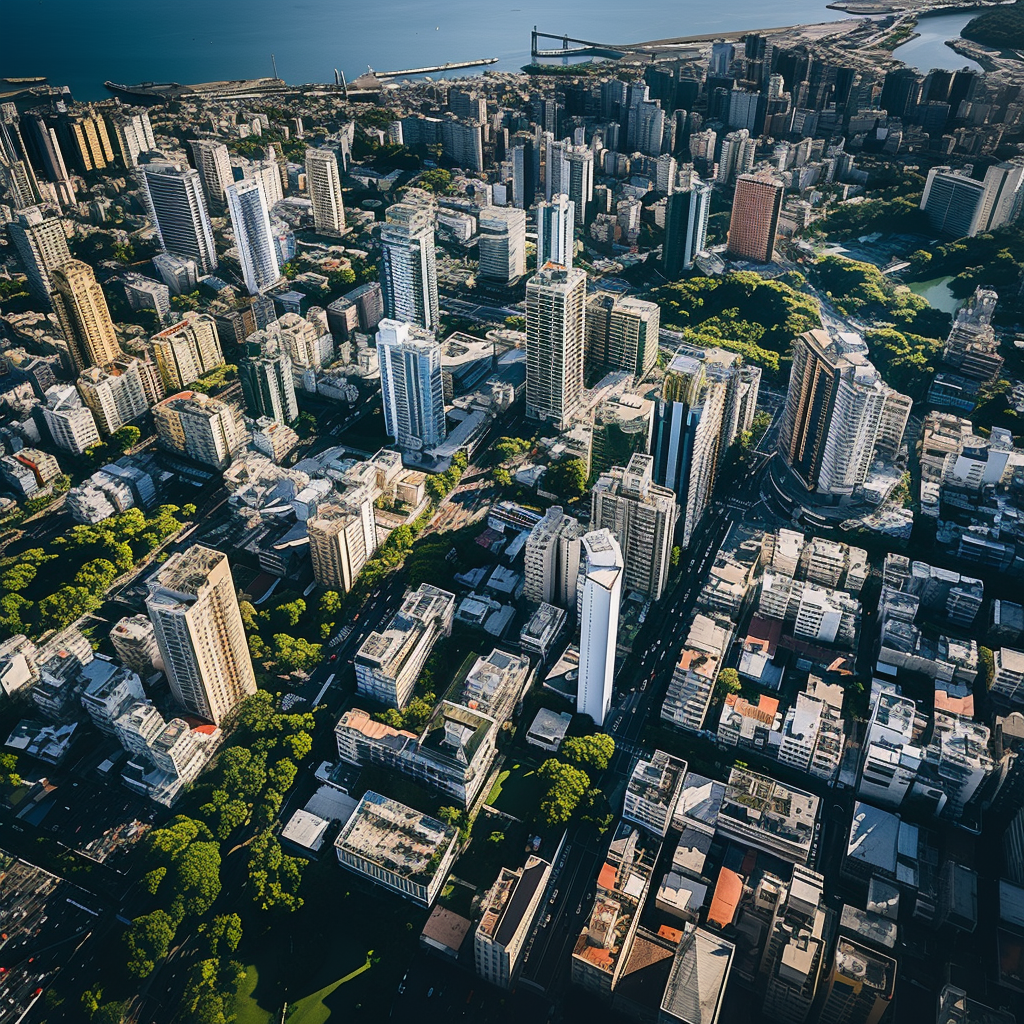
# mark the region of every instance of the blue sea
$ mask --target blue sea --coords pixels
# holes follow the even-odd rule
[[[198,82],[272,75],[272,53],[280,76],[291,84],[333,81],[335,67],[351,80],[371,67],[387,71],[486,57],[500,58],[494,69],[516,69],[529,61],[531,28],[602,42],[623,43],[686,35],[839,20],[844,14],[826,9],[824,0],[722,0],[716,4],[695,0],[447,0],[443,3],[419,0],[87,0],[5,0],[0,35],[0,74],[8,76],[46,76],[51,84],[69,85],[76,100],[106,97],[103,80],[132,84],[144,81]]]

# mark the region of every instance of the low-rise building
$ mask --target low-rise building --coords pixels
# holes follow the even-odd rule
[[[373,791],[367,791],[334,841],[338,859],[342,866],[424,907],[431,905],[445,882],[457,855],[457,829]]]
[[[523,627],[520,633],[520,647],[525,653],[537,655],[542,661],[546,659],[557,643],[565,627],[567,620],[567,611],[554,605],[542,602]]]
[[[680,728],[692,731],[701,731],[704,727],[716,680],[732,635],[732,624],[725,620],[716,620],[699,613],[693,619],[687,639],[680,653],[661,711],[662,719]]]
[[[622,816],[623,820],[631,822],[664,839],[672,822],[676,802],[687,768],[686,762],[672,756],[661,750],[656,750],[650,759],[640,759],[635,766],[627,785]]]
[[[557,753],[572,721],[572,715],[568,712],[559,713],[542,707],[538,712],[528,730],[526,736],[527,743],[551,754]]]

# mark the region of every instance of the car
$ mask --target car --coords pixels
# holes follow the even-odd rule
[[[559,890],[555,889],[552,894],[549,900],[549,903],[554,904],[556,901],[559,894]]]
[[[334,654],[330,655],[329,661],[333,662],[337,660],[337,654]]]
[[[432,997],[434,990],[433,986],[428,990],[427,997],[428,998]]]
[[[550,924],[551,920],[551,915],[550,913],[546,915],[543,925],[543,927],[545,927]]]

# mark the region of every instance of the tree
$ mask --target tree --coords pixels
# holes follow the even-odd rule
[[[242,925],[241,918],[235,913],[216,916],[204,929],[204,933],[208,947],[210,957],[219,958],[226,952],[232,953],[236,951],[242,937]]]
[[[597,733],[584,737],[571,737],[565,740],[561,749],[562,754],[573,764],[600,772],[606,770],[614,754],[615,744],[613,737],[605,733]]]
[[[17,770],[18,764],[17,758],[14,754],[6,753],[0,753],[0,789],[9,788],[15,788],[21,785],[22,780]]]
[[[978,651],[978,661],[979,675],[982,683],[986,691],[990,689],[994,680],[995,670],[993,651],[989,647],[979,646]]]
[[[282,633],[273,634],[273,650],[274,656],[281,668],[287,671],[310,671],[318,665],[321,659],[322,645],[311,643],[302,638],[294,638]]]
[[[9,592],[25,590],[34,580],[38,572],[37,567],[33,564],[21,562],[13,565],[0,574],[0,587]]]
[[[737,670],[732,668],[725,668],[720,671],[717,678],[715,686],[715,691],[717,696],[722,699],[729,694],[740,694],[742,687]]]
[[[588,473],[586,465],[580,458],[571,458],[554,463],[548,468],[543,478],[543,486],[544,490],[568,501],[574,500],[582,496],[587,490]]]
[[[127,452],[141,441],[141,430],[137,427],[131,425],[121,426],[111,437],[109,441],[113,444],[122,452]]]
[[[319,599],[317,613],[321,621],[333,621],[333,617],[340,613],[342,608],[342,599],[338,592],[333,590],[328,590],[323,593]]]
[[[129,973],[138,978],[148,977],[154,969],[156,962],[165,956],[175,936],[176,926],[171,916],[163,910],[155,910],[149,914],[136,918],[125,934],[125,940],[129,958],[127,966]]]
[[[304,903],[298,895],[304,862],[284,854],[277,837],[268,829],[259,835],[250,848],[248,883],[251,894],[257,906],[266,911],[277,905],[292,911],[299,909]]]
[[[178,921],[187,916],[203,916],[210,908],[221,891],[220,872],[221,859],[219,845],[215,842],[199,842],[191,845],[183,852],[164,883],[172,887],[171,913]]]
[[[284,603],[278,606],[274,611],[273,616],[276,622],[285,627],[295,627],[305,612],[306,610],[306,603],[301,597],[290,602]]]
[[[549,789],[540,802],[539,808],[542,816],[548,826],[558,826],[568,822],[590,785],[590,778],[584,771],[550,757],[538,768],[538,775],[550,783]]]
[[[42,599],[39,603],[40,620],[44,629],[52,628],[60,630],[66,627],[88,612],[98,608],[101,602],[87,587],[65,585],[56,592]]]
[[[108,560],[100,558],[91,560],[83,565],[74,578],[75,585],[86,588],[98,595],[104,593],[118,575],[118,571],[115,565]]]
[[[498,466],[493,469],[492,476],[494,481],[498,486],[503,487],[511,486],[513,479],[509,470],[501,466]]]

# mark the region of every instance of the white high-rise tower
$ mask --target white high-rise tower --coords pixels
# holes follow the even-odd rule
[[[587,533],[582,540],[585,562],[582,602],[579,681],[577,695],[577,713],[589,715],[598,726],[602,725],[611,703],[621,591],[625,564],[618,543],[608,528]]]
[[[552,196],[551,201],[537,204],[537,269],[543,268],[546,263],[553,263],[571,269],[573,262],[575,205],[565,194]]]
[[[167,162],[155,162],[138,166],[136,173],[144,188],[149,214],[159,234],[161,246],[165,251],[192,259],[203,274],[209,274],[218,266],[211,223],[204,197],[199,172],[182,164]]]
[[[380,265],[385,314],[388,318],[414,324],[432,332],[439,326],[439,307],[436,272],[433,214],[431,210],[409,204],[400,203],[387,208],[385,224],[381,228],[382,257]]]
[[[407,323],[384,319],[378,324],[377,347],[380,363],[382,395],[386,430],[400,448],[415,449],[434,447],[444,441],[446,434],[440,347],[431,333]]]
[[[255,179],[246,179],[228,186],[225,192],[244,280],[250,295],[259,295],[280,280],[280,270],[271,230],[268,210],[261,183]]]

